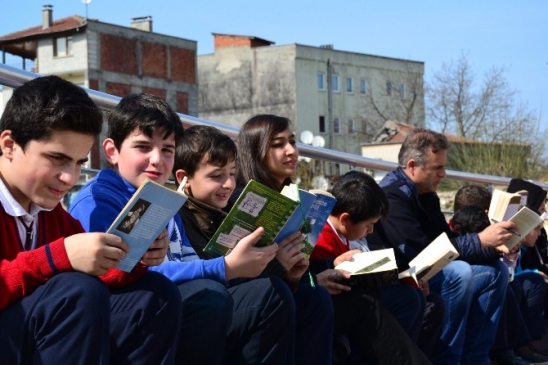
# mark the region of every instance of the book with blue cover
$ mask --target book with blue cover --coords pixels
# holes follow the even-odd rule
[[[187,197],[176,191],[161,185],[147,178],[136,191],[111,225],[107,232],[121,237],[129,246],[130,250],[124,259],[120,261],[118,269],[128,272],[132,270],[162,231],[167,227],[168,223],[177,213],[187,199]]]
[[[299,189],[297,184],[291,184],[284,187],[281,194],[285,195],[298,202],[299,205],[275,239],[276,242],[280,242],[292,233],[300,230],[306,237],[304,241],[305,247],[302,251],[309,257],[336,202],[336,198],[329,193],[323,190],[312,190],[308,191]]]

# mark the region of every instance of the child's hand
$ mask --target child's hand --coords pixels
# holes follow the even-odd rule
[[[306,259],[304,255],[301,251],[304,247],[304,242],[303,244],[304,236],[298,231],[293,233],[286,237],[283,241],[278,244],[278,252],[276,253],[276,257],[280,263],[284,267],[287,272],[291,272],[294,266],[301,260]],[[302,272],[306,271],[306,269]]]
[[[66,251],[71,265],[74,270],[96,276],[104,275],[108,269],[116,268],[120,260],[124,259],[129,249],[126,243],[120,237],[106,233],[82,233],[65,238],[64,242]]]
[[[328,269],[316,275],[317,280],[318,284],[325,288],[331,295],[335,295],[339,294],[344,291],[350,291],[351,287],[344,285],[340,284],[338,281],[344,278],[350,278],[350,274],[346,272],[339,270],[332,269]]]
[[[165,229],[157,238],[143,256],[140,262],[144,265],[149,266],[155,266],[159,265],[164,261],[170,242],[169,238],[167,234],[167,229]]]
[[[257,241],[264,233],[264,229],[260,227],[254,231],[254,232],[240,240],[231,252],[225,258],[225,262],[226,280],[230,280],[236,278],[253,278],[257,276],[264,270],[267,265],[275,256],[278,249],[278,245],[274,244],[264,247],[255,247],[254,245]]]
[[[345,261],[352,261],[354,255],[362,252],[364,252],[358,249],[354,249],[346,252],[334,259],[334,266],[336,266]]]
[[[302,258],[295,263],[288,271],[288,277],[292,279],[300,279],[304,273],[305,273],[309,266],[309,260],[304,257],[304,253],[303,255],[302,253],[298,255],[293,257],[293,259],[297,258],[302,256]]]

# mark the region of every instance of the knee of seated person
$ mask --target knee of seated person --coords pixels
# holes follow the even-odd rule
[[[459,260],[455,260],[442,269],[444,275],[452,280],[457,280],[461,282],[468,283],[472,283],[473,271],[470,265],[466,262]]]
[[[225,285],[213,280],[207,279],[197,279],[177,285],[178,287],[183,305],[183,311],[190,306],[215,308],[220,312],[232,313],[233,304],[233,300]]]
[[[270,277],[258,278],[253,280],[254,283],[256,283],[256,287],[263,291],[263,295],[274,296],[276,297],[278,302],[283,303],[289,306],[294,307],[293,295],[287,284],[277,277],[269,276]],[[293,311],[295,309],[289,308]]]
[[[140,287],[146,290],[152,291],[156,297],[158,299],[163,302],[170,303],[181,303],[181,295],[179,291],[177,286],[169,279],[165,276],[159,273],[151,271],[147,271],[138,281]]]
[[[110,312],[110,293],[108,287],[96,277],[78,272],[65,272],[56,275],[49,279],[44,285],[49,286],[48,292],[52,295],[46,298],[49,305],[56,305],[52,303],[54,301],[64,308],[70,308],[71,311],[76,311],[84,313],[86,318],[93,314],[101,315]]]

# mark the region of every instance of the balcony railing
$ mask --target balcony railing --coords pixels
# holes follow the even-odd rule
[[[297,143],[300,155],[326,161],[374,170],[389,171],[397,167],[396,163],[389,162],[348,153],[299,143]],[[511,177],[504,177],[451,170],[447,170],[447,179],[479,183],[506,186],[510,183]],[[0,64],[0,84],[14,88],[19,86],[25,82],[40,76],[40,75],[2,64]],[[232,138],[237,139],[239,129],[235,127],[229,126],[211,121],[190,116],[179,113],[180,118],[183,124],[190,126],[199,124],[212,126],[217,128]],[[94,102],[101,108],[105,110],[112,110],[117,104],[121,98],[106,93],[84,88]],[[535,181],[531,181],[547,190],[548,190],[548,184]],[[91,172],[94,170],[87,170]]]

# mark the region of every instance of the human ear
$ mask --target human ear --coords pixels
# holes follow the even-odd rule
[[[177,181],[177,184],[180,184],[183,180],[184,177],[189,177],[188,173],[183,169],[178,169],[174,174]],[[188,181],[187,183],[187,187],[189,185]]]
[[[4,130],[0,135],[0,148],[2,152],[2,155],[11,160],[17,144],[14,139],[13,139],[11,134],[11,130]]]
[[[108,138],[103,141],[103,151],[105,156],[108,163],[114,166],[118,165],[118,151],[115,145],[113,140],[110,138]]]

